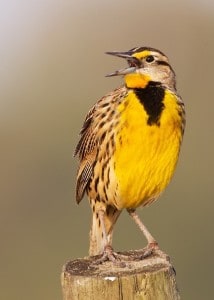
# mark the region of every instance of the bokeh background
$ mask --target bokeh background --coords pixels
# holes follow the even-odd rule
[[[214,4],[212,0],[149,1],[137,0],[79,1],[53,0],[0,0],[0,119],[1,161],[0,182],[1,188],[0,207],[0,299],[41,300],[61,299],[60,274],[62,266],[67,260],[87,255],[90,220],[90,211],[86,198],[78,207],[75,202],[75,179],[77,163],[72,155],[78,139],[78,133],[88,109],[103,95],[121,83],[121,78],[105,78],[105,74],[124,66],[125,61],[105,55],[104,51],[127,50],[136,46],[150,46],[158,48],[168,55],[177,75],[178,89],[186,104],[187,116],[187,126],[178,168],[171,184],[160,200],[150,207],[139,211],[141,216],[162,247],[170,256],[177,272],[177,281],[183,299],[213,299],[213,248],[214,244],[213,229],[214,201],[213,197],[214,143],[213,55],[214,51]],[[127,214],[123,213],[116,227],[114,239],[115,250],[135,249],[145,246],[145,241]]]

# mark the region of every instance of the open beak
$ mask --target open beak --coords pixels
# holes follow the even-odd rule
[[[130,53],[131,52],[120,52],[114,51],[112,52],[106,52],[106,54],[107,54],[119,57],[124,58],[128,61],[131,62],[133,61],[133,64],[134,65],[127,68],[121,69],[114,72],[106,75],[106,77],[109,77],[121,75],[125,75],[131,73],[133,73],[136,69],[136,64],[134,62],[136,62],[136,58],[133,58]]]
[[[107,52],[105,53],[111,55],[124,58],[129,59],[133,58],[132,57],[130,54],[130,52],[123,52],[114,51],[110,52]]]

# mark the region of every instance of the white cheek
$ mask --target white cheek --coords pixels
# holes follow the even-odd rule
[[[139,69],[138,70],[137,68],[136,73],[141,74],[147,74],[151,73],[151,69],[150,71],[149,68],[145,68],[147,67]]]

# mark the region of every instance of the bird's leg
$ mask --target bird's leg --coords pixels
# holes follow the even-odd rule
[[[99,217],[102,230],[103,236],[104,241],[105,239],[105,244],[103,253],[101,258],[104,262],[106,260],[115,261],[116,259],[113,253],[113,249],[111,245],[109,245],[107,235],[105,224],[105,220],[104,220],[106,211],[105,213],[104,209],[103,211],[101,208],[98,212]]]
[[[105,223],[105,216],[106,212],[102,209],[101,208],[98,212],[100,223],[102,230],[104,242],[105,244],[103,252],[100,258],[96,260],[95,264],[99,264],[104,262],[106,261],[110,261],[121,267],[123,267],[126,265],[122,262],[120,262],[120,255],[115,252],[114,252],[112,247],[109,243],[106,230]]]
[[[159,249],[157,241],[154,238],[150,233],[146,227],[140,219],[135,210],[136,209],[127,209],[127,210],[129,214],[143,233],[147,240],[148,244],[144,250],[145,250],[144,257],[149,256],[154,250],[158,250]]]

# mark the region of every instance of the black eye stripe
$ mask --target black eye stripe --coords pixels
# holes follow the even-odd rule
[[[169,63],[165,61],[157,61],[157,64],[160,65],[168,66],[173,73],[174,73],[174,71]]]
[[[157,64],[161,65],[170,66],[168,62],[164,61],[157,61]]]

